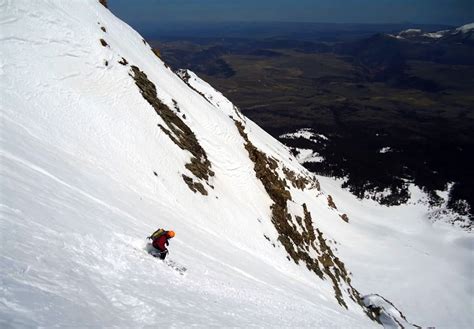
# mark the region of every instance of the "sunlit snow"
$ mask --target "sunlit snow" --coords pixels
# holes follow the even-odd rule
[[[95,1],[24,1],[0,2],[0,47],[1,169],[0,327],[129,327],[257,327],[366,328],[379,326],[366,316],[361,307],[348,299],[348,310],[337,304],[331,282],[321,280],[303,266],[288,260],[270,216],[271,201],[259,180],[233,120],[241,115],[231,103],[196,76],[193,90],[157,58],[140,35]],[[396,305],[411,322],[424,326],[467,328],[472,326],[472,294],[473,243],[472,234],[441,223],[434,224],[427,219],[428,206],[417,203],[391,208],[381,206],[369,200],[360,201],[340,187],[340,181],[319,176],[322,191],[291,189],[294,204],[306,203],[313,214],[314,225],[322,231],[352,275],[354,286],[363,294],[379,294]],[[137,65],[156,86],[159,99],[170,107],[176,102],[209,158],[215,172],[208,197],[193,193],[182,180],[190,154],[180,148],[157,126],[164,122],[145,100],[132,79],[129,65]],[[285,147],[242,115],[249,137],[256,147],[294,171],[308,174]],[[159,227],[172,228],[177,234],[170,244],[170,259],[188,269],[183,275],[145,252],[145,237]],[[328,206],[327,195],[332,196],[338,207],[337,211]],[[350,223],[341,221],[340,212],[348,213]],[[413,200],[423,193],[412,190]],[[124,57],[129,64],[119,64]]]

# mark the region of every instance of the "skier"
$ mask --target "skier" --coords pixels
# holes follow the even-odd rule
[[[165,247],[169,245],[169,239],[174,237],[175,236],[175,232],[171,230],[170,231],[166,231],[163,229],[159,229],[156,231],[150,236],[147,238],[152,240],[152,244],[153,248],[157,251],[151,253],[153,256],[158,257],[163,260],[165,259],[168,253],[168,249]]]

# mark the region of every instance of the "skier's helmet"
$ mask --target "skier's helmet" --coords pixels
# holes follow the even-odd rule
[[[175,232],[171,230],[169,231],[168,231],[167,235],[171,238],[173,238],[175,236]]]

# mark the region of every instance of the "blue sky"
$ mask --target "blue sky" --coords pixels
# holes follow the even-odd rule
[[[474,0],[310,0],[176,0],[109,0],[109,6],[113,12],[126,21],[133,24],[149,24],[157,21],[164,22],[194,21],[201,22],[211,22],[248,21],[256,22],[275,21],[308,22],[363,23],[399,23],[406,22],[419,23],[460,25],[474,21]]]

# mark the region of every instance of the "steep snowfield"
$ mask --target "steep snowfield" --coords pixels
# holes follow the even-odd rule
[[[156,57],[138,34],[95,1],[16,1],[1,3],[2,159],[2,221],[0,318],[3,326],[41,325],[86,326],[141,326],[166,321],[165,325],[272,326],[373,326],[359,306],[351,303],[349,312],[337,304],[330,283],[287,260],[282,246],[274,247],[264,237],[264,233],[275,242],[277,234],[269,219],[271,201],[258,179],[233,120],[191,89]],[[130,74],[130,66],[118,64],[122,57],[145,72],[156,85],[159,98],[171,108],[175,100],[208,156],[215,174],[206,197],[192,192],[181,178],[191,154],[180,149],[156,124],[164,124],[142,96]],[[171,258],[189,269],[186,276],[181,276],[144,252],[144,238],[160,226],[173,229],[178,233],[171,243]],[[266,149],[287,155],[285,149],[252,124],[249,129]]]
[[[62,326],[85,327],[202,326],[322,327],[359,328],[378,327],[343,290],[347,309],[337,303],[331,281],[319,279],[314,273],[288,259],[271,219],[272,200],[259,179],[234,120],[244,123],[248,138],[257,148],[299,174],[309,175],[289,153],[287,149],[238,112],[224,97],[196,77],[193,89],[164,65],[138,34],[95,1],[6,1],[0,2],[1,209],[0,288],[0,327]],[[321,178],[322,190],[290,188],[293,200],[288,209],[297,213],[305,202],[312,214],[314,224],[353,274],[352,281],[361,294],[377,293],[392,301],[413,323],[457,328],[472,326],[472,237],[467,233],[430,225],[423,217],[425,208],[419,205],[402,207],[396,212],[368,203],[360,203],[338,187],[338,182]],[[159,125],[165,125],[164,119],[155,112],[137,87],[131,65],[137,66],[154,83],[159,100],[175,111],[192,130],[207,155],[214,174],[205,185],[207,196],[192,192],[181,175],[193,176],[185,166],[191,160],[191,153],[180,148]],[[188,269],[184,276],[145,253],[145,238],[158,227],[173,228],[177,234],[170,244],[170,258]],[[331,194],[340,210],[328,207],[327,193]],[[340,219],[341,210],[349,214],[349,224]]]

